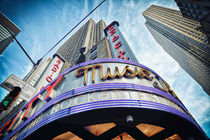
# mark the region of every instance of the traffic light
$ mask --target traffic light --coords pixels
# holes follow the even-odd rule
[[[14,87],[10,92],[2,101],[0,104],[0,108],[1,110],[5,110],[9,108],[9,106],[14,102],[12,101],[16,101],[15,100],[20,93],[21,89],[20,87]]]

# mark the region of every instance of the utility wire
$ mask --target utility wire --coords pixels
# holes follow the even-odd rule
[[[29,59],[32,63],[34,67],[36,64],[35,63],[28,54],[20,43],[13,34],[7,27],[2,24],[1,24],[10,34],[20,47]]]
[[[74,30],[78,25],[82,22],[91,14],[101,5],[106,1],[104,0],[102,2],[97,5],[99,6],[97,6],[90,12],[77,24],[66,34],[55,44],[52,48],[39,59],[36,64],[39,64],[44,57],[57,46],[60,42]]]

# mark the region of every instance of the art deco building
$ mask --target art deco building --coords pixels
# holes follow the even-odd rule
[[[61,68],[62,65],[56,66],[63,63],[53,63],[49,65],[49,71],[43,75],[44,79],[40,81],[48,80],[49,84],[45,87],[32,99],[23,107],[11,117],[6,120],[0,128],[0,135],[3,140],[13,139],[23,139],[34,140],[41,139],[64,140],[130,140],[139,139],[149,140],[153,139],[178,140],[208,139],[204,132],[190,114],[167,83],[154,71],[143,65],[138,63],[128,44],[119,29],[119,23],[114,21],[104,29],[104,38],[103,35],[102,20],[97,24],[91,19],[83,26],[65,43],[61,47],[54,56],[55,62],[58,62],[57,55],[59,54],[66,60],[72,64],[72,66],[52,80],[54,67]],[[73,54],[66,51],[73,51]],[[86,47],[85,53],[82,51]],[[73,42],[78,48],[74,47]]]
[[[20,31],[20,29],[11,21],[4,15],[0,12],[0,54],[4,53],[3,52],[9,45],[13,40],[13,39],[12,35],[7,31],[9,30],[14,36],[18,36],[17,35]]]
[[[196,81],[200,84],[206,93],[210,94],[210,81],[209,77],[210,73],[210,48],[207,43],[208,41],[206,35],[202,33],[200,29],[201,27],[200,23],[183,17],[180,11],[153,5],[143,12],[143,16],[145,17],[146,21],[146,25],[149,30],[155,39],[171,57],[175,59],[184,70]]]
[[[86,23],[76,32],[60,47],[56,53],[63,57],[64,59],[72,65],[76,64],[77,61],[80,55],[80,49],[82,48],[86,48],[85,53],[89,50],[94,46],[95,46],[97,42],[101,40],[104,36],[103,30],[106,26],[106,25],[103,20],[101,20],[97,23],[92,19],[91,19]]]
[[[208,44],[210,44],[210,1],[208,0],[175,0],[183,16],[184,17],[197,21],[201,24],[202,28],[201,29],[206,35],[208,40]]]

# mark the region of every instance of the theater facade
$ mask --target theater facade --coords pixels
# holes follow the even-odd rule
[[[105,139],[122,140],[143,139],[147,140],[152,139],[179,140],[196,139],[209,139],[166,81],[155,72],[149,68],[137,62],[134,55],[130,53],[130,49],[126,47],[127,44],[119,31],[117,22],[113,22],[104,30],[106,35],[109,39],[113,59],[97,59],[81,63],[71,67],[58,76],[52,81],[33,98],[20,110],[11,118],[5,124],[1,129],[2,132],[7,133],[3,139],[18,139],[35,140],[39,139],[66,140],[77,140],[86,139],[91,140],[96,139],[101,140]]]

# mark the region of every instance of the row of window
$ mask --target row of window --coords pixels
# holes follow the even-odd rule
[[[91,55],[90,59],[93,60],[97,58],[97,45],[95,45],[91,50]]]
[[[196,32],[189,29],[184,26],[181,26],[177,24],[174,24],[178,22],[176,21],[177,22],[172,22],[173,20],[171,22],[170,18],[169,20],[162,19],[164,18],[161,16],[156,15],[156,14],[151,13],[149,14],[148,15],[157,19],[158,16],[158,20],[163,21],[161,22],[166,23],[171,26],[176,28],[177,29],[178,29],[190,35],[191,36],[195,37],[203,42],[204,41],[206,40],[202,35]]]
[[[193,48],[189,48],[190,46],[189,44],[183,45],[186,43],[179,40],[178,41],[175,39],[177,38],[172,36],[167,33],[163,32],[165,30],[157,31],[160,32],[171,41],[172,41],[180,47],[177,47],[176,45],[172,47],[173,44],[167,41],[162,42],[162,44],[164,43],[166,45],[161,45],[162,46],[163,46],[168,53],[176,60],[177,60],[177,62],[181,63],[181,65],[189,74],[194,75],[191,69],[193,67],[194,70],[198,72],[199,71],[203,69],[203,67],[201,67],[201,63],[198,62],[198,60],[199,60],[203,62],[201,56],[200,58],[201,54],[193,52],[192,50],[194,50]],[[200,73],[199,77],[203,77],[204,80],[205,78],[206,73]],[[169,29],[170,33],[175,32],[174,34],[176,35],[177,34],[176,31]],[[185,37],[181,34],[179,34],[180,39]],[[157,39],[160,40],[164,40],[161,38]],[[189,53],[190,54],[185,53],[185,51]],[[166,44],[165,43],[169,43],[168,45]],[[169,48],[166,46],[170,46]],[[195,76],[192,77],[196,78]],[[152,26],[153,28],[155,27],[153,26]],[[188,58],[191,57],[191,59]],[[168,27],[163,27],[166,28]],[[158,37],[160,36],[155,36]],[[198,81],[200,81],[199,79]],[[183,61],[184,60],[186,61]],[[192,62],[189,62],[190,61]]]
[[[150,8],[153,10],[159,10],[165,12],[172,13],[177,15],[181,15],[179,11],[167,8],[156,6],[154,5]]]
[[[0,41],[1,41],[11,36],[9,32],[1,25],[0,26]]]
[[[165,30],[169,30],[169,32],[175,34],[173,35],[177,35],[177,31],[171,29],[162,25],[163,24],[158,24],[154,26],[150,26],[162,34],[167,38],[168,38],[176,44],[178,45],[172,46],[173,44],[169,43],[171,42],[164,39],[160,37],[162,36],[158,35],[156,35],[154,36],[158,38],[156,40],[160,41],[161,43],[159,44],[163,44],[165,45],[161,45],[166,51],[168,53],[182,66],[184,70],[188,72],[193,78],[197,78],[196,77],[192,75],[196,74],[194,72],[193,74],[192,67],[194,67],[193,69],[201,75],[199,76],[204,78],[202,79],[207,79],[205,78],[206,74],[204,73],[199,73],[199,71],[203,70],[203,68],[202,66],[206,65],[207,67],[207,63],[206,63],[199,58],[196,57],[200,56],[200,54],[191,52],[192,48],[187,48],[190,47],[188,43],[187,45],[186,42],[184,37],[182,34],[178,34],[178,36],[177,37],[181,39],[182,38],[184,39],[183,42],[180,40],[175,40],[176,38],[167,33],[163,33],[165,32]],[[156,26],[158,25],[162,27],[160,28],[164,28],[164,31],[163,29],[157,29]],[[191,56],[192,58],[192,62],[194,63],[188,63]],[[201,83],[201,79],[195,79]],[[189,56],[187,53],[185,53],[184,49],[187,52],[189,52]],[[199,63],[200,61],[204,62],[204,64]],[[196,45],[195,47],[197,47]],[[184,50],[182,50],[183,48]]]
[[[163,11],[166,9],[162,10],[164,9],[160,10],[154,9],[147,12],[152,13],[159,15],[158,14],[162,16],[163,15],[169,17],[174,18],[180,21],[184,21],[183,22],[185,21],[186,23],[194,26],[198,24],[198,22],[185,18],[184,19],[180,12],[179,11],[180,15],[175,15],[174,11],[173,13],[171,12]]]
[[[189,40],[189,42],[190,42],[199,48],[199,50],[200,50],[199,52],[195,52],[198,54],[202,51],[204,51],[208,52],[207,46],[197,41],[196,40],[189,37],[183,34],[184,33],[187,31],[179,29],[181,30],[179,31],[183,31],[181,33],[167,26],[164,26],[164,30],[166,27],[167,29],[170,33],[174,33],[176,36],[178,34],[179,37]],[[160,26],[163,26],[161,24],[163,23],[160,23]],[[177,28],[176,25],[175,28]],[[187,46],[189,46],[188,44]],[[188,47],[187,49],[189,49]],[[202,55],[201,53],[200,55]]]
[[[180,6],[182,8],[183,8],[187,11],[193,12],[200,13],[204,15],[207,15],[208,13],[208,12],[204,10],[203,11],[204,7],[199,7],[201,6],[194,4],[196,3],[192,4],[188,3],[187,4],[185,3],[177,3],[179,7]]]

